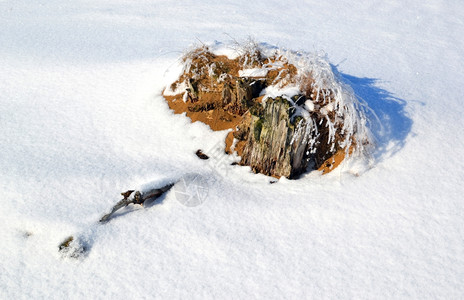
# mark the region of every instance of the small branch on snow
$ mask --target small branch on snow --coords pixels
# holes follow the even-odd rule
[[[153,189],[149,190],[145,192],[135,191],[134,197],[130,197],[134,190],[129,190],[121,194],[124,198],[118,202],[116,204],[112,209],[111,212],[105,215],[101,218],[99,222],[107,222],[110,218],[117,210],[130,204],[138,204],[143,206],[143,203],[148,199],[155,198],[159,197],[171,188],[174,184],[169,184],[161,188]]]
[[[144,202],[149,199],[155,199],[159,197],[169,190],[175,183],[171,183],[160,188],[151,189],[144,192],[129,190],[121,194],[124,198],[116,203],[112,209],[111,212],[103,216],[99,221],[99,223],[103,223],[108,221],[115,212],[121,208],[126,206],[130,204],[138,204],[143,206]],[[65,256],[77,259],[83,255],[88,251],[88,247],[82,243],[82,238],[78,236],[68,236],[59,246],[59,251]],[[134,192],[134,197],[129,197],[133,194]]]

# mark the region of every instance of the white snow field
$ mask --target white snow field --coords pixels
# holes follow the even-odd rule
[[[464,295],[464,164],[463,160],[464,2],[451,0],[371,1],[123,1],[49,1],[1,0],[0,11],[0,299],[395,299],[462,299]],[[178,59],[192,43],[243,40],[250,36],[269,45],[310,52],[324,51],[344,79],[380,118],[371,125],[378,142],[368,164],[346,164],[326,176],[313,171],[297,180],[282,179],[270,185],[271,178],[251,173],[249,167],[229,166],[230,159],[221,154],[206,162],[193,155],[197,149],[221,152],[225,132],[212,132],[208,127],[171,112],[161,96],[164,85],[175,78]],[[131,205],[121,210],[110,222],[99,226],[96,221],[122,197],[118,193],[131,188],[158,186],[177,179],[186,173],[200,173],[207,181],[207,195],[201,206],[184,206],[173,191],[145,208]],[[58,250],[58,245],[71,234],[79,238],[88,251],[79,259],[63,256]]]

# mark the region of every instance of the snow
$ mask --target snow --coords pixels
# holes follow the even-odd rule
[[[464,295],[464,224],[463,195],[464,163],[460,155],[464,148],[461,86],[464,81],[464,4],[460,1],[321,1],[269,2],[219,1],[136,1],[113,0],[60,2],[56,1],[5,1],[0,2],[0,180],[1,195],[0,224],[0,299],[49,298],[266,298],[457,299]],[[161,97],[163,87],[178,76],[177,60],[195,40],[205,43],[216,40],[243,40],[249,35],[267,44],[303,51],[324,51],[345,80],[379,118],[371,123],[377,146],[371,157],[369,171],[352,160],[325,176],[312,172],[297,180],[281,179],[270,185],[272,178],[251,173],[248,167],[230,166],[230,158],[221,153],[226,132],[213,132],[202,123],[190,124],[186,116],[173,114]],[[129,206],[105,226],[95,222],[120,199],[119,193],[130,188],[145,188],[177,180],[187,173],[198,173],[210,179],[206,202],[193,208],[182,205],[171,192],[147,208]],[[82,238],[89,252],[78,260],[61,256],[57,246],[70,234]],[[193,153],[198,149],[218,153],[206,162],[198,159]]]
[[[313,101],[310,100],[306,100],[304,104],[305,107],[307,111],[314,111],[315,107]]]
[[[239,76],[242,77],[264,77],[267,75],[268,71],[267,69],[257,68],[250,68],[252,69],[247,69],[239,70]]]
[[[273,85],[266,87],[261,93],[261,95],[264,95],[263,101],[268,98],[273,98],[281,96],[285,97],[287,99],[291,100],[290,98],[299,94],[301,94],[300,87],[293,85],[291,85],[281,88],[275,85]]]

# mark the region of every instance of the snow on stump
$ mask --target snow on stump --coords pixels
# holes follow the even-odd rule
[[[179,78],[164,90],[163,94],[169,106],[176,113],[184,113],[194,121],[200,121],[210,126],[214,130],[232,129],[226,139],[226,153],[235,152],[241,157],[240,165],[250,166],[254,172],[277,177],[296,178],[307,170],[319,170],[326,173],[331,171],[350,155],[361,154],[372,144],[364,109],[350,88],[343,84],[334,73],[331,66],[323,56],[268,48],[250,42],[242,46],[236,46],[233,55],[220,55],[209,47],[205,46],[188,51],[182,58],[183,70]]]

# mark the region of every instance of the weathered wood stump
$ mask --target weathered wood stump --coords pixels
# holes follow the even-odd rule
[[[265,102],[263,110],[254,110],[250,111],[251,117],[249,124],[249,131],[246,138],[240,164],[250,166],[253,171],[277,177],[284,176],[290,178],[294,178],[306,170],[310,157],[308,152],[310,147],[309,143],[302,140],[304,136],[298,134],[300,129],[307,126],[305,119],[294,116],[294,110],[291,103],[280,96],[275,99],[270,98]]]
[[[307,68],[298,69],[288,58],[280,53],[267,55],[258,47],[244,51],[238,58],[230,59],[225,56],[216,55],[205,46],[189,52],[184,58],[184,71],[178,80],[165,90],[164,95],[171,109],[178,113],[186,113],[192,120],[206,123],[214,130],[233,129],[226,141],[226,152],[231,153],[235,150],[241,158],[239,164],[249,166],[255,172],[277,177],[296,178],[308,169],[317,169],[328,172],[338,165],[347,155],[370,142],[367,138],[363,112],[357,110],[355,97],[347,98],[347,93],[338,82],[332,83],[326,79],[334,79],[329,67],[325,66],[326,78],[318,78],[312,70]],[[267,94],[268,89],[283,90],[289,87],[294,87],[292,94],[282,92],[281,96],[271,96]]]

